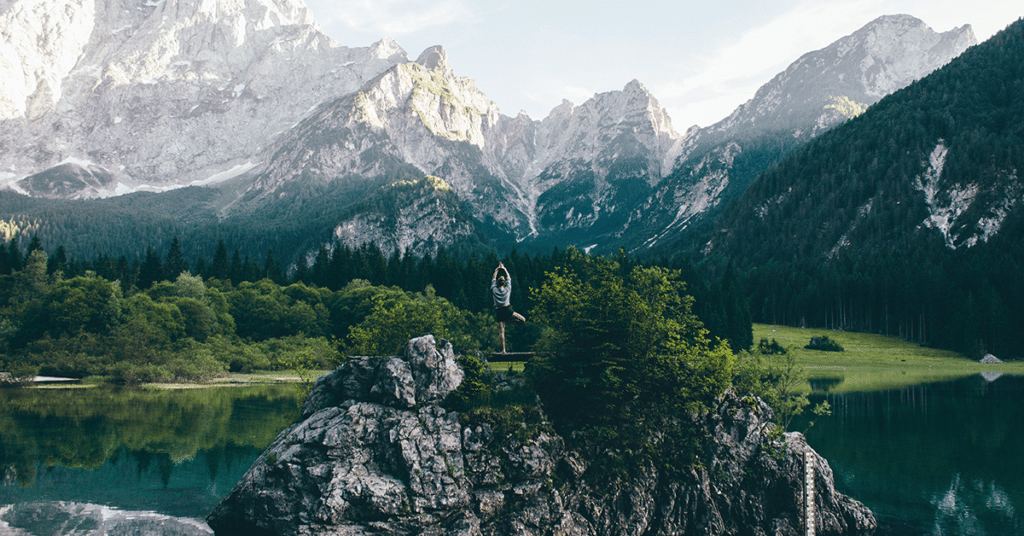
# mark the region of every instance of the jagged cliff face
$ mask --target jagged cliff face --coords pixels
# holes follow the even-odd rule
[[[484,232],[479,228],[468,207],[453,192],[451,186],[440,178],[428,176],[418,181],[399,181],[383,187],[365,200],[346,208],[339,216],[339,223],[333,228],[332,237],[334,242],[355,249],[367,243],[374,243],[386,257],[405,254],[421,258],[427,256],[436,257],[440,247],[450,248],[457,245],[453,252],[457,254],[466,252],[462,248],[482,247],[486,240]]]
[[[536,200],[533,209],[535,216],[534,230],[554,241],[576,243],[586,247],[588,241],[620,229],[630,212],[671,169],[680,148],[680,137],[672,128],[670,119],[657,100],[635,79],[621,91],[601,93],[576,108],[566,101],[554,110],[540,125],[539,156],[534,169],[541,170],[536,177],[529,177]]]
[[[667,115],[640,82],[632,81],[624,90],[600,94],[577,107],[565,101],[543,121],[502,116],[495,104],[480,93],[472,80],[456,76],[442,48],[432,46],[414,62],[397,64],[355,93],[323,106],[263,154],[268,164],[258,170],[258,178],[250,196],[269,196],[296,180],[362,182],[393,179],[402,165],[411,165],[423,173],[442,177],[465,202],[472,206],[479,220],[519,240],[570,231],[586,234],[596,223],[608,221],[611,214],[623,214],[666,173],[680,145]]]
[[[237,214],[298,214],[305,200],[329,190],[335,196],[323,202],[340,208],[363,202],[383,185],[434,175],[444,180],[470,213],[445,212],[428,203],[402,208],[402,219],[420,223],[379,228],[373,222],[393,221],[393,212],[362,203],[369,213],[342,221],[316,221],[308,236],[343,236],[346,244],[388,240],[381,248],[401,250],[430,238],[438,245],[453,247],[475,226],[497,243],[571,244],[601,252],[657,248],[743,190],[758,173],[796,147],[954,57],[975,40],[968,26],[939,35],[908,15],[883,17],[828,47],[802,57],[719,124],[678,135],[656,99],[637,80],[576,105],[565,101],[542,120],[503,116],[469,78],[457,76],[441,47],[427,48],[414,63],[388,38],[368,48],[346,48],[324,37],[300,0],[79,0],[56,7],[54,0],[15,0],[0,10],[0,69],[6,80],[0,91],[0,185],[35,196],[77,198],[233,182],[216,206],[222,219]]]
[[[411,168],[443,179],[460,198],[477,208],[482,219],[486,215],[508,228],[514,228],[524,220],[523,207],[513,194],[514,186],[502,158],[503,149],[520,141],[515,138],[507,142],[498,125],[504,121],[496,106],[477,90],[473,80],[456,77],[442,48],[432,47],[421,54],[417,61],[397,64],[362,87],[359,91],[324,105],[262,154],[268,163],[257,171],[257,180],[248,195],[252,198],[270,198],[296,181],[327,183],[342,181],[353,185],[387,183],[398,179],[402,169]]]
[[[649,248],[663,244],[700,218],[713,214],[725,201],[742,193],[758,174],[803,143],[861,113],[870,105],[941,67],[977,42],[969,25],[938,34],[917,18],[905,15],[880,17],[854,33],[820,50],[807,53],[759,89],[751,100],[737,108],[730,116],[707,128],[692,128],[686,135],[678,164],[671,176],[658,186],[656,193],[634,213],[630,223],[644,230],[637,235],[633,248]]]
[[[408,59],[395,42],[386,39],[368,48],[349,49],[338,45],[322,33],[301,0],[81,0],[56,3],[43,0],[18,0],[4,4],[0,19],[4,45],[0,50],[0,67],[5,81],[0,90],[0,180],[15,190],[39,196],[70,197],[103,197],[141,189],[157,190],[228,178],[259,163],[252,158],[279,133],[287,130],[323,101],[351,93],[395,63]]]

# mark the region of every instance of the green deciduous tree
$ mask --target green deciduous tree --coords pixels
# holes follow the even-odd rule
[[[646,461],[665,463],[692,455],[695,438],[685,432],[690,415],[707,407],[731,384],[732,354],[726,342],[711,340],[699,319],[692,312],[693,299],[685,294],[685,284],[677,278],[679,273],[656,267],[634,267],[626,273],[621,264],[606,259],[587,257],[570,248],[564,265],[549,274],[541,287],[533,290],[534,318],[552,329],[542,343],[552,354],[535,358],[527,372],[556,422],[584,432],[602,450],[611,449],[611,468],[630,469]]]

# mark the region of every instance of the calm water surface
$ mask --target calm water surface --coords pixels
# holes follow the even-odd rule
[[[808,443],[828,460],[835,473],[836,488],[872,508],[883,527],[883,534],[903,535],[1024,536],[1024,377],[1005,376],[984,378],[980,375],[950,382],[921,385],[893,391],[817,395],[815,402],[826,398],[833,407],[833,415],[819,420],[807,433]],[[793,428],[801,430],[807,421]]]
[[[103,389],[0,389],[0,534],[133,533],[187,535],[210,533],[203,520],[275,437],[297,418],[299,397],[293,385],[164,391]],[[835,473],[837,488],[870,506],[881,520],[884,535],[1024,536],[1024,378],[1004,376],[990,381],[978,376],[947,383],[921,385],[896,391],[815,395],[833,405],[833,415],[819,420],[807,433],[810,444],[828,459]]]
[[[0,534],[65,534],[102,533],[191,535],[210,533],[203,519],[229,491],[276,436],[298,417],[299,393],[293,385],[230,387],[179,390],[79,389],[0,389]]]

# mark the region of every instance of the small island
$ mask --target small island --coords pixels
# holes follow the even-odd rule
[[[726,343],[709,338],[675,272],[655,267],[636,267],[626,274],[613,261],[580,256],[552,273],[534,293],[533,315],[551,328],[541,345],[549,350],[531,359],[522,375],[490,372],[473,354],[458,356],[451,342],[427,334],[408,341],[398,356],[353,358],[316,381],[303,406],[301,421],[282,432],[207,520],[218,535],[383,534],[803,534],[811,524],[817,534],[873,534],[877,524],[869,508],[835,491],[831,468],[802,438],[771,422],[773,410],[757,396],[763,372],[748,364],[734,372],[735,357]],[[813,485],[814,492],[805,496],[805,485]]]

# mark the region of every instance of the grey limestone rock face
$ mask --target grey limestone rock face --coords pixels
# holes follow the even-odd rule
[[[319,378],[304,403],[302,417],[307,418],[320,409],[348,400],[361,400],[399,408],[411,408],[419,404],[440,402],[461,383],[463,372],[457,365],[454,351],[450,343],[444,340],[436,341],[432,335],[411,339],[403,349],[403,355],[384,358],[366,357],[352,357],[336,370]]]
[[[635,535],[682,534],[795,536],[802,533],[801,506],[804,452],[809,449],[800,434],[788,434],[785,442],[768,448],[771,410],[762,401],[726,393],[716,409],[696,418],[707,433],[700,464],[677,472],[672,478],[650,466],[628,482],[596,486],[584,476],[589,463],[546,427],[524,437],[499,434],[486,423],[466,425],[439,404],[463,379],[449,342],[426,336],[408,342],[401,356],[386,358],[354,358],[317,381],[304,406],[302,421],[283,432],[207,519],[218,535],[358,535],[381,534],[482,535]],[[818,535],[872,534],[877,524],[869,509],[835,491],[828,462],[814,454]]]

